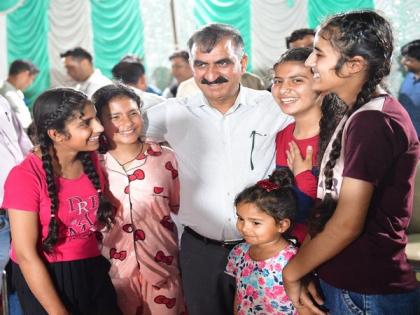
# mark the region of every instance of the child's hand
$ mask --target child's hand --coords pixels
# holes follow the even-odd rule
[[[306,149],[306,157],[304,160],[297,145],[294,141],[290,141],[292,142],[289,142],[289,150],[286,151],[288,167],[289,167],[295,176],[305,171],[313,169],[312,168],[312,159],[313,149],[310,145]]]

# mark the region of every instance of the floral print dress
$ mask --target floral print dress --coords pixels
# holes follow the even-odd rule
[[[266,260],[258,261],[254,261],[249,254],[250,245],[246,243],[241,243],[234,247],[229,255],[226,272],[236,278],[236,310],[238,315],[247,315],[256,314],[261,315],[266,314],[287,315],[298,314],[287,295],[283,286],[282,273],[283,269],[291,258],[297,253],[297,248],[291,244],[282,250],[275,256]]]

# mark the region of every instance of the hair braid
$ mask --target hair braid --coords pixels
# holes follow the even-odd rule
[[[58,239],[58,235],[59,225],[58,219],[56,215],[57,213],[58,205],[57,190],[54,178],[54,174],[51,156],[49,152],[49,140],[45,138],[42,133],[39,138],[39,143],[42,155],[43,168],[45,172],[46,176],[48,192],[49,197],[51,201],[51,215],[50,222],[48,228],[48,233],[46,238],[42,242],[44,250],[47,252],[51,252]]]
[[[89,152],[82,152],[78,154],[83,165],[84,171],[94,186],[98,193],[99,203],[97,214],[96,216],[98,221],[103,224],[109,229],[114,221],[113,214],[113,208],[110,202],[106,198],[102,190],[99,177],[92,160],[91,156]]]

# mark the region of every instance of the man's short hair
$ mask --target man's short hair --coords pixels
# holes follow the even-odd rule
[[[175,58],[180,58],[184,59],[184,61],[188,63],[189,61],[189,55],[188,51],[184,50],[174,52],[171,56],[170,54],[169,59],[170,61]]]
[[[9,69],[9,76],[17,75],[18,74],[22,72],[27,71],[32,75],[38,74],[39,73],[39,69],[31,62],[27,60],[20,59],[16,59],[18,60],[13,61],[10,66]]]
[[[244,43],[240,32],[236,29],[229,25],[218,23],[212,23],[204,26],[198,30],[192,35],[188,41],[188,45],[190,53],[192,53],[192,49],[195,44],[201,52],[207,53],[211,52],[214,47],[222,40],[226,38],[231,39],[235,47],[238,57],[242,57],[244,53]]]
[[[410,43],[405,44],[401,49],[401,52],[402,56],[405,56],[413,58],[420,61],[420,39],[409,42]]]
[[[119,62],[136,63],[143,64],[143,59],[138,56],[134,54],[127,54],[121,58]]]
[[[92,55],[86,50],[81,47],[75,47],[75,48],[68,50],[65,52],[60,54],[61,59],[62,58],[69,57],[79,60],[87,59],[91,64],[92,62]]]
[[[142,63],[137,62],[125,61],[121,61],[112,68],[112,72],[114,79],[119,81],[125,84],[136,84],[140,78],[145,74],[145,69]]]
[[[286,47],[289,48],[290,48],[290,43],[294,42],[295,41],[303,39],[306,36],[310,35],[315,36],[315,30],[307,28],[301,28],[303,29],[298,29],[292,32],[290,36],[286,37]]]

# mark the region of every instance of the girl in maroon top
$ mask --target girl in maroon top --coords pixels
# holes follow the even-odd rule
[[[413,183],[415,168],[419,158],[419,144],[416,133],[407,113],[395,99],[379,88],[383,78],[390,72],[393,43],[391,27],[385,19],[373,11],[360,11],[333,16],[322,25],[315,38],[314,51],[305,63],[311,67],[314,74],[314,89],[322,93],[333,93],[348,106],[347,112],[338,125],[325,151],[321,164],[317,196],[323,200],[314,210],[308,229],[312,239],[303,245],[296,256],[286,267],[283,272],[284,283],[289,296],[298,309],[304,305],[312,309],[315,314],[326,314],[313,304],[310,294],[318,304],[324,304],[331,314],[397,314],[414,315],[420,313],[420,294],[414,273],[408,262],[404,252],[407,240],[406,231],[412,212]],[[315,269],[318,271],[325,302],[317,294],[312,282],[302,284],[302,278]]]

